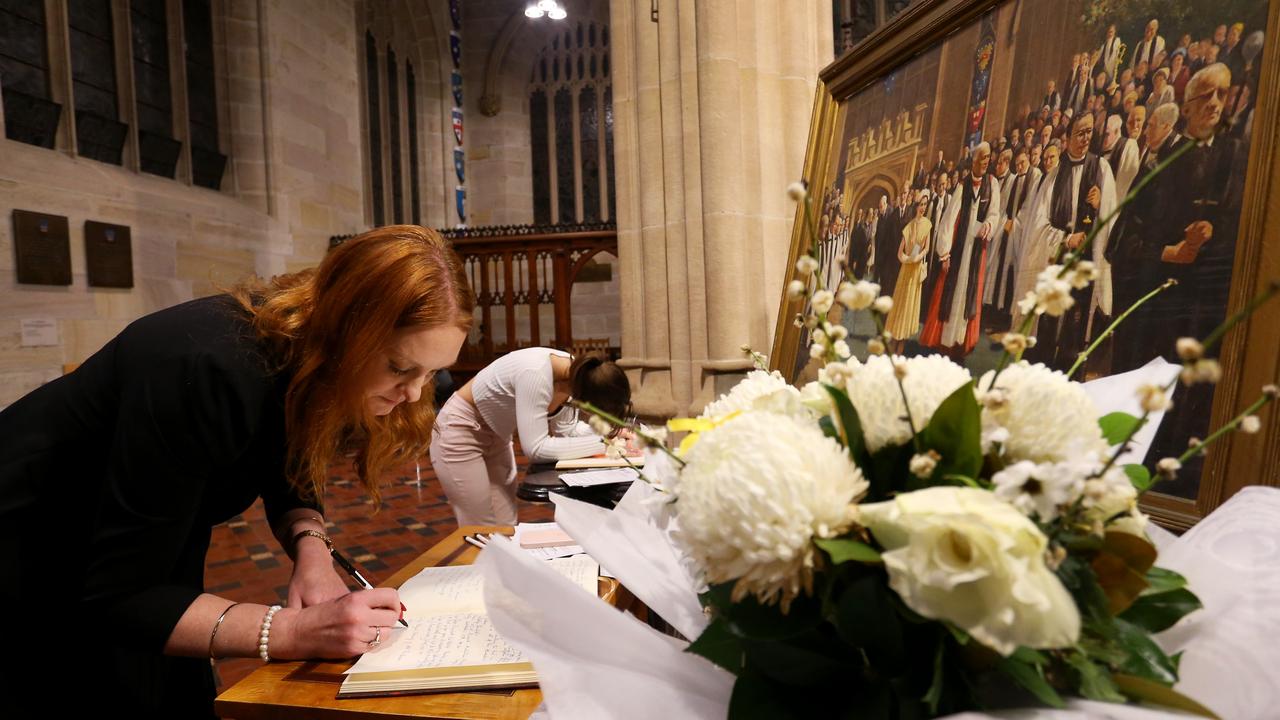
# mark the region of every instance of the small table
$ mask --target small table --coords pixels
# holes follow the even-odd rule
[[[554,463],[531,463],[528,467],[524,478],[517,487],[517,497],[524,501],[546,503],[551,502],[551,493],[559,494],[610,509],[616,505],[631,486],[631,482],[625,482],[587,487],[575,487],[567,485],[560,477],[561,474],[590,471],[588,470],[557,470]]]
[[[300,719],[385,720],[389,718],[472,718],[490,720],[525,720],[541,702],[541,692],[538,688],[452,693],[422,694],[388,697],[337,699],[336,695],[343,678],[343,672],[353,664],[350,660],[339,662],[298,661],[294,662],[274,662],[264,665],[217,697],[213,708],[219,716],[241,720],[289,720]],[[472,533],[513,533],[512,527],[464,526],[452,533],[393,575],[384,585],[396,588],[426,567],[471,564],[480,550],[464,542],[463,536]]]

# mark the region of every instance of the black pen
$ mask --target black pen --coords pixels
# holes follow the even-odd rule
[[[365,590],[370,590],[374,589],[372,585],[363,576],[350,561],[345,558],[335,547],[330,547],[330,551],[332,556],[342,568],[345,571]],[[397,620],[398,625],[405,628],[409,628],[407,623],[402,617]],[[401,602],[402,615],[407,609]]]

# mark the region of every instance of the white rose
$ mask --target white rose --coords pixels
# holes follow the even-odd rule
[[[882,555],[892,587],[912,610],[927,618],[949,621],[985,645],[1006,656],[1021,646],[1044,649],[1070,647],[1079,640],[1080,616],[1072,597],[1044,561],[1047,539],[1029,519],[985,490],[941,486],[898,495],[891,501],[858,506],[859,520],[886,550]]]
[[[818,380],[805,385],[800,392],[801,402],[808,408],[822,417],[833,412],[834,403],[829,393]]]

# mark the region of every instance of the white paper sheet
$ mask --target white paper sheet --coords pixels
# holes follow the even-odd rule
[[[476,561],[486,574],[485,605],[496,628],[513,644],[521,648],[536,667],[548,717],[589,720],[650,720],[654,718],[724,718],[734,677],[703,658],[682,651],[682,645],[599,600],[579,593],[543,565],[522,554],[510,542],[494,541]]]
[[[556,506],[556,517],[562,528],[582,544],[588,554],[610,570],[630,592],[687,638],[696,638],[709,623],[697,598],[699,585],[690,566],[682,561],[666,530],[659,527],[646,503],[654,492],[646,482],[635,482],[613,511],[558,495],[551,497]]]
[[[611,469],[563,473],[558,477],[568,485],[574,487],[588,487],[629,482],[636,480],[638,476],[635,470],[628,468]]]
[[[1083,383],[1083,388],[1093,401],[1101,416],[1114,412],[1123,412],[1141,418],[1142,412],[1137,391],[1140,386],[1148,384],[1167,385],[1180,373],[1181,366],[1169,363],[1159,356],[1136,370],[1105,377]],[[1143,462],[1165,413],[1161,411],[1150,415],[1147,422],[1134,437],[1130,448],[1117,461],[1119,465]],[[1180,385],[1173,392],[1172,397],[1175,407],[1181,398]]]

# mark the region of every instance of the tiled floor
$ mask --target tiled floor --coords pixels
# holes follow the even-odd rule
[[[347,554],[370,582],[376,585],[456,528],[454,517],[428,461],[423,459],[419,480],[412,464],[392,475],[383,486],[381,505],[376,515],[371,501],[347,465],[335,468],[326,492],[325,506],[328,531],[338,548]],[[271,534],[260,501],[242,515],[215,528],[207,558],[205,584],[208,591],[235,601],[285,604],[292,563]],[[242,678],[261,664],[257,659],[229,659],[216,662],[215,669],[219,692]],[[552,507],[520,502],[519,516],[522,521],[542,521],[552,519]],[[518,456],[523,477],[524,457]]]

